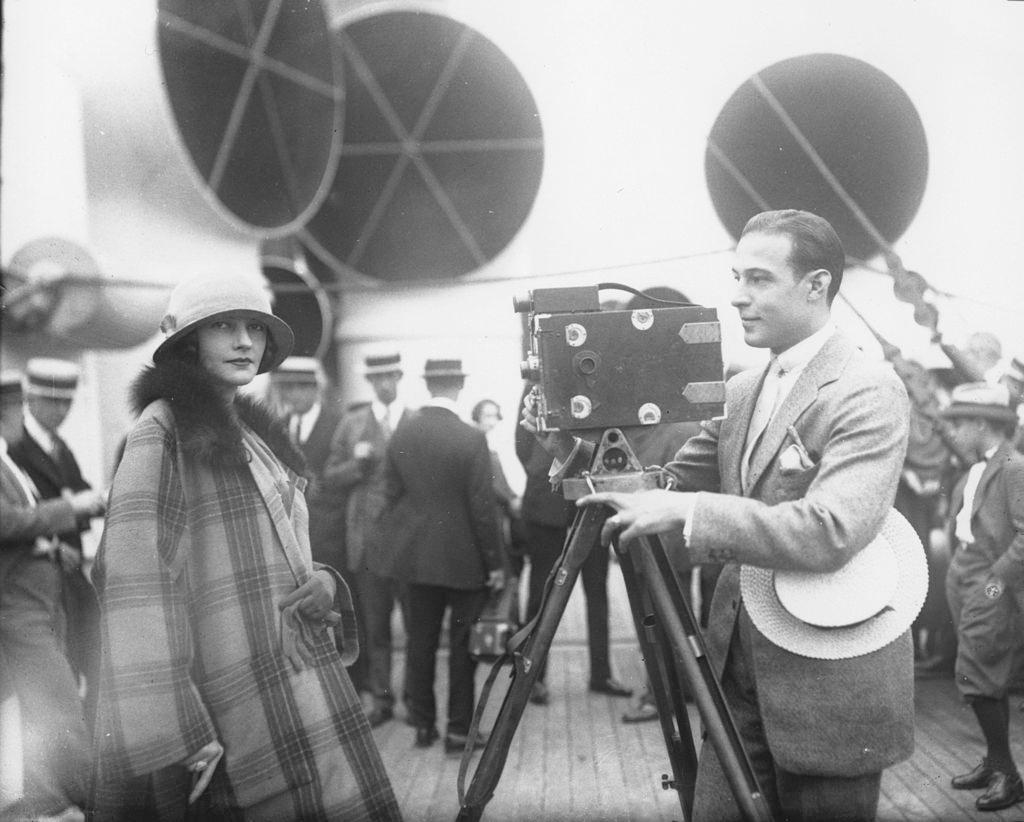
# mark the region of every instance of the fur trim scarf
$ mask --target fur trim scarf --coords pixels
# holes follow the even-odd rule
[[[136,415],[157,399],[166,400],[172,408],[177,425],[180,444],[186,454],[206,464],[245,465],[248,460],[242,441],[242,432],[235,415],[255,432],[284,464],[299,474],[305,474],[305,459],[293,444],[282,421],[265,404],[239,393],[233,401],[233,413],[220,396],[211,377],[198,366],[175,360],[169,360],[145,368],[132,384],[130,397]]]

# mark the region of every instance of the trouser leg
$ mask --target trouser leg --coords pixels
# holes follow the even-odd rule
[[[607,582],[609,563],[609,550],[597,543],[592,549],[581,569],[581,575],[586,604],[590,673],[590,683],[601,685],[611,678],[611,671],[609,655],[609,616]]]
[[[59,609],[59,571],[45,559],[27,558],[4,570],[0,592],[0,658],[4,672],[18,697],[22,724],[25,783],[25,805],[42,814],[57,812],[72,804],[85,806],[91,759],[83,707],[72,671],[57,638],[60,633],[58,626],[63,617]]]
[[[438,648],[444,612],[447,603],[444,589],[433,586],[410,584],[408,588],[408,607],[409,631],[407,644],[406,659],[409,714],[413,725],[420,727],[433,727],[436,722],[436,701],[434,688],[436,653]]]
[[[526,530],[529,543],[530,573],[526,620],[532,619],[540,610],[545,583],[562,551],[566,535],[566,528],[548,526],[526,520]],[[547,662],[546,658],[538,671],[538,681],[545,681]]]
[[[470,627],[479,615],[486,601],[487,590],[464,591],[451,589],[448,594],[448,601],[451,607],[450,621],[449,684],[448,717],[447,729],[449,733],[464,735],[468,733],[474,711],[476,662],[469,653],[469,641]]]
[[[360,574],[360,591],[365,622],[367,669],[367,686],[373,697],[375,707],[392,708],[395,701],[392,686],[392,644],[391,617],[395,602],[393,581],[367,571]]]

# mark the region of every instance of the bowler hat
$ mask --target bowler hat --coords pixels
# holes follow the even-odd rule
[[[460,359],[429,359],[426,361],[423,375],[424,379],[429,379],[439,377],[463,377],[467,376],[462,369],[462,363]]]
[[[54,399],[70,400],[74,398],[80,372],[79,367],[74,363],[66,360],[46,358],[30,358],[26,365],[24,390],[27,395],[39,396]]]
[[[1005,385],[980,382],[973,382],[956,386],[952,392],[950,405],[942,411],[942,416],[948,419],[968,418],[975,419],[981,418],[997,422],[1016,423],[1017,416],[1011,402],[1009,390]]]
[[[891,508],[876,538],[856,554],[838,571],[826,573],[775,570],[745,565],[741,569],[741,592],[747,611],[758,630],[773,644],[800,656],[829,660],[852,658],[872,652],[891,643],[909,628],[923,605],[928,587],[927,562],[922,544],[912,526],[895,509]]]
[[[160,324],[160,330],[166,335],[164,340],[153,353],[154,363],[166,359],[172,345],[205,322],[221,316],[235,314],[257,319],[265,325],[273,345],[259,365],[258,373],[263,373],[276,367],[288,357],[294,345],[294,335],[288,324],[272,313],[270,301],[265,289],[257,280],[231,276],[214,277],[198,276],[182,281],[172,291],[166,313]]]

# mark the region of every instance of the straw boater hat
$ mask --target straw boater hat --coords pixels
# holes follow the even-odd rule
[[[368,377],[376,375],[396,373],[402,374],[400,353],[390,353],[382,355],[366,356],[364,362],[364,376]]]
[[[20,373],[12,370],[5,370],[0,373],[0,401],[5,405],[17,403],[20,404],[23,399],[23,378]]]
[[[1013,407],[1008,387],[1000,384],[994,385],[983,382],[974,382],[960,385],[953,389],[950,405],[942,411],[942,416],[948,419],[979,418],[1006,423],[1017,423],[1017,415]]]
[[[326,382],[326,376],[320,361],[313,357],[301,356],[292,356],[284,360],[271,376],[275,383],[304,384],[312,384],[321,385]]]
[[[264,287],[256,280],[233,277],[198,276],[183,281],[172,291],[166,313],[159,326],[166,337],[153,354],[154,363],[165,359],[169,348],[177,341],[203,323],[223,315],[239,314],[257,319],[266,325],[273,348],[272,356],[264,356],[257,373],[262,373],[278,366],[288,357],[294,345],[294,336],[290,327],[272,312],[269,297]]]
[[[464,377],[468,376],[462,371],[462,363],[460,359],[429,359],[426,361],[423,375],[424,379],[439,377]]]
[[[928,585],[927,563],[922,544],[913,528],[902,515],[892,508],[875,539],[835,573],[780,571],[744,565],[741,570],[741,591],[746,608],[756,627],[774,644],[795,654],[818,659],[844,659],[864,655],[888,645],[908,629],[923,605]]]
[[[31,358],[26,365],[24,392],[29,395],[61,400],[72,400],[76,393],[80,370],[75,363],[65,360],[45,358]]]

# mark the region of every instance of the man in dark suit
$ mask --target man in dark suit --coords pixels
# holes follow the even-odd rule
[[[84,806],[91,767],[89,740],[75,678],[58,640],[64,616],[60,601],[61,573],[56,555],[51,553],[52,535],[75,532],[79,522],[103,513],[103,498],[95,491],[81,490],[51,499],[40,499],[33,482],[10,458],[6,438],[19,436],[22,428],[22,387],[19,375],[7,374],[0,377],[0,497],[2,504],[0,528],[0,700],[13,691],[18,698],[23,740],[24,786],[22,798],[3,811],[4,818],[31,818],[66,813],[68,819],[76,818],[74,806]]]
[[[271,373],[271,384],[292,440],[304,457],[311,484],[306,494],[308,508],[310,545],[313,559],[338,569],[358,602],[354,576],[347,568],[344,537],[344,489],[328,480],[324,475],[330,444],[342,417],[338,402],[328,397],[326,375],[320,362],[315,357],[293,356],[288,358]],[[368,689],[367,665],[360,619],[359,634],[361,652],[355,662],[347,668],[357,693]]]
[[[617,512],[606,521],[603,538],[633,539],[644,534],[665,534],[671,550],[684,551],[692,562],[725,562],[714,593],[707,636],[708,651],[767,802],[778,818],[794,820],[874,820],[883,769],[909,756],[913,749],[913,664],[909,627],[887,644],[873,628],[889,619],[887,608],[866,616],[862,624],[879,642],[855,648],[849,658],[834,657],[831,647],[800,655],[776,644],[753,622],[741,588],[741,563],[757,568],[830,572],[842,567],[876,537],[891,509],[907,445],[909,408],[905,389],[889,365],[868,358],[831,323],[830,308],[841,281],[845,257],[838,237],[827,221],[806,212],[789,210],[758,214],[747,223],[735,250],[733,274],[737,284],[732,304],[738,309],[746,343],[772,352],[768,367],[744,371],[726,383],[727,416],[706,422],[666,468],[679,490],[593,494],[578,503],[610,505]],[[697,777],[694,819],[742,819],[713,745],[703,745]],[[545,441],[574,471],[584,454],[563,432]],[[855,633],[861,626],[834,628],[837,637]]]
[[[977,460],[954,488],[950,504],[949,543],[954,549],[946,580],[947,597],[959,638],[955,671],[958,688],[975,713],[987,744],[986,756],[972,772],[954,777],[951,785],[957,789],[987,789],[975,802],[979,810],[996,811],[1024,801],[1024,785],[1009,748],[1009,689],[1015,657],[1024,647],[1020,629],[1024,606],[1024,458],[1012,447],[1017,419],[1006,386],[969,382],[954,389],[951,404],[942,414],[953,421],[955,437],[962,451]]]
[[[404,586],[391,575],[379,546],[376,531],[385,500],[385,454],[388,442],[395,429],[407,419],[408,412],[397,393],[402,374],[400,354],[371,355],[365,359],[364,376],[375,394],[371,402],[352,409],[344,416],[331,441],[324,471],[325,480],[345,498],[345,518],[347,569],[354,576],[360,627],[361,656],[366,664],[365,686],[374,702],[367,716],[372,727],[393,719],[395,698],[392,683],[392,642],[391,619],[396,603],[404,611]]]
[[[553,490],[548,475],[551,457],[526,429],[517,428],[515,445],[517,455],[526,473],[526,484],[522,500],[521,513],[527,537],[526,551],[530,559],[529,588],[526,619],[531,620],[540,609],[546,580],[562,551],[567,531],[575,512],[572,503],[566,501],[561,493]],[[609,552],[596,546],[590,553],[580,569],[586,607],[589,657],[589,691],[614,696],[629,696],[632,692],[613,677],[610,662],[609,615],[607,584]],[[529,697],[533,704],[546,705],[551,697],[545,682],[546,658]]]
[[[418,747],[429,747],[437,738],[434,681],[435,662],[445,611],[450,608],[448,719],[445,747],[448,752],[463,751],[474,711],[474,661],[468,652],[470,628],[485,604],[488,588],[501,589],[504,584],[502,545],[496,517],[488,446],[483,433],[459,419],[454,405],[466,379],[459,360],[427,360],[424,376],[432,400],[395,431],[387,451],[386,480],[388,501],[382,523],[383,537],[395,554],[394,573],[408,581],[407,696]]]
[[[64,494],[89,490],[91,485],[83,478],[77,459],[57,431],[70,411],[77,388],[79,369],[74,363],[58,359],[32,358],[26,364],[25,409],[22,429],[9,446],[10,456],[33,481],[41,500],[61,498]],[[74,528],[55,534],[54,550],[63,551],[61,596],[67,624],[66,651],[73,670],[86,680],[86,716],[91,726],[94,716],[100,657],[99,608],[93,587],[84,572],[81,534],[89,530],[89,519],[77,520]]]

